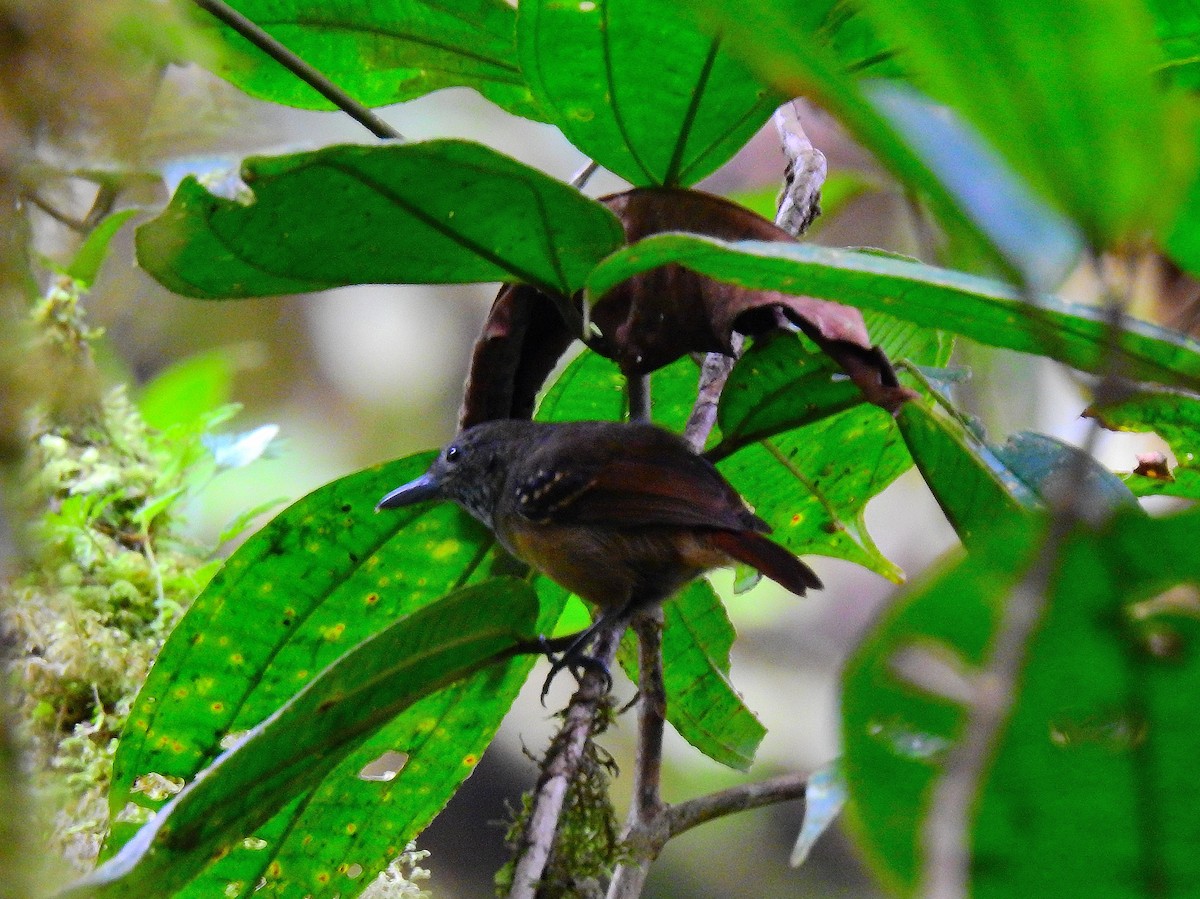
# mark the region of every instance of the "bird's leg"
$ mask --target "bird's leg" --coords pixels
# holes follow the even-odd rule
[[[604,681],[604,692],[610,691],[612,686],[612,677],[606,665],[602,662],[584,651],[600,630],[616,619],[616,616],[601,615],[591,626],[582,631],[552,640],[543,639],[544,652],[551,663],[551,669],[543,685],[541,699],[543,703],[553,681],[560,671],[565,669],[570,671],[579,681],[583,672],[589,670],[597,672]]]
[[[541,696],[543,703],[553,681],[562,670],[570,670],[578,681],[584,671],[594,671],[601,675],[605,683],[605,693],[612,689],[612,678],[607,665],[584,651],[600,631],[618,623],[627,624],[636,610],[641,604],[631,600],[614,610],[603,611],[589,627],[577,633],[551,639],[542,637],[539,642],[542,650],[551,662],[551,669],[543,685]]]

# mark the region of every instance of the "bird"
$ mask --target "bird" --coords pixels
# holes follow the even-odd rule
[[[610,686],[607,669],[584,651],[594,636],[611,622],[630,620],[637,611],[665,601],[690,581],[711,569],[743,562],[798,595],[823,586],[816,574],[790,551],[764,536],[771,530],[708,460],[694,452],[681,436],[651,423],[598,421],[548,423],[505,418],[472,425],[447,444],[422,476],[389,492],[376,505],[377,512],[434,500],[453,501],[489,528],[507,552],[585,600],[599,612],[590,628],[553,642],[564,649],[558,659],[542,641],[553,666],[542,693],[561,669],[599,668]]]

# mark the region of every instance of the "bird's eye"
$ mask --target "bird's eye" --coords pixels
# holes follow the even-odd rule
[[[460,454],[460,450],[458,446],[452,445],[446,449],[445,456],[445,460],[448,462],[453,462],[457,460]]]

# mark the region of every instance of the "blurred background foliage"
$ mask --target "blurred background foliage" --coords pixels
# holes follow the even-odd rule
[[[163,65],[167,59],[204,57],[204,42],[168,6],[146,0],[3,0],[0,11],[0,437],[6,503],[0,521],[0,560],[9,572],[30,570],[14,517],[55,495],[102,496],[106,477],[72,451],[62,432],[78,433],[105,415],[128,466],[148,463],[180,475],[178,483],[151,483],[118,520],[105,520],[110,504],[82,513],[110,541],[128,525],[163,548],[160,571],[110,571],[136,558],[106,548],[102,572],[80,567],[78,548],[61,547],[39,557],[41,577],[22,581],[16,607],[63,620],[52,599],[61,586],[87,579],[110,600],[115,579],[131,587],[120,614],[138,613],[153,645],[209,573],[217,547],[229,547],[251,513],[296,498],[346,472],[440,444],[453,432],[469,352],[497,286],[359,286],[312,295],[209,304],[172,295],[134,265],[131,227],[116,231],[102,265],[82,287],[63,286],[61,271],[80,258],[80,223],[95,226],[119,177],[125,202],[160,206],[185,171],[216,179],[244,156],[366,140],[360,127],[339,113],[286,108],[252,99],[197,65]],[[768,729],[757,771],[815,769],[837,755],[837,671],[893,587],[878,575],[843,562],[820,560],[826,591],[800,602],[767,583],[728,604],[741,638],[733,648],[733,677]],[[654,869],[648,896],[868,896],[876,894],[846,843],[837,836],[824,840],[799,872],[785,866],[799,820],[794,806],[783,806],[718,822],[677,839]],[[535,773],[522,748],[543,746],[555,724],[529,694],[520,700],[477,772],[422,838],[438,897],[476,896],[505,858],[501,820]],[[938,262],[926,212],[827,115],[810,105],[804,120],[810,139],[829,159],[824,215],[811,234],[819,244],[875,247]],[[1087,426],[1077,415],[1086,403],[1078,382],[1051,363],[973,346],[959,352],[976,376],[959,394],[995,435],[1029,428],[1079,442]],[[555,128],[511,115],[470,90],[451,88],[380,111],[410,139],[453,136],[478,140],[565,181],[587,160]],[[907,571],[921,571],[957,541],[916,472],[910,472],[868,507],[867,522],[884,555]],[[774,130],[764,129],[727,165],[698,185],[771,214],[783,164]],[[206,435],[235,433],[219,411],[231,399],[241,405],[239,434],[274,424],[282,437],[268,457],[218,473],[190,453]],[[1173,325],[1190,313],[1172,303],[1188,283],[1168,262],[1148,257],[1128,271],[1137,315]],[[733,776],[670,734],[666,797],[688,795],[734,783]],[[62,881],[69,873],[32,872],[21,829],[36,814],[16,811],[0,818],[0,871],[12,872],[0,896],[33,895],[21,877]],[[1104,435],[1098,455],[1116,469],[1131,469],[1135,452],[1163,447],[1152,435]],[[107,675],[70,673],[72,684],[137,679],[148,658],[135,652],[113,660]],[[92,709],[79,715],[80,737],[95,747],[120,727]],[[20,808],[8,739],[0,747],[0,793],[6,810]],[[30,318],[28,296],[50,297],[58,283],[70,307]],[[1082,268],[1061,293],[1093,297],[1099,272]],[[189,420],[162,418],[180,395],[204,393]],[[615,728],[605,740],[620,762],[629,761],[629,729]],[[587,188],[592,196],[623,189],[626,182],[601,172]],[[45,419],[33,457],[24,431],[34,406]],[[47,316],[68,330],[65,342],[48,340]],[[88,760],[78,754],[61,776],[82,771]],[[79,640],[103,639],[74,620]],[[61,713],[40,711],[61,734]],[[28,483],[35,468],[50,482]],[[729,574],[715,581],[729,595]],[[163,500],[148,518],[147,501]]]

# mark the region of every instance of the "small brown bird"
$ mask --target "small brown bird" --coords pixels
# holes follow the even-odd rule
[[[710,569],[744,562],[799,595],[822,586],[815,573],[789,551],[763,536],[771,528],[755,515],[710,462],[694,453],[680,436],[646,423],[584,422],[550,424],[519,420],[498,420],[470,427],[447,446],[423,476],[385,495],[376,508],[389,509],[427,500],[453,500],[492,530],[506,550],[595,606],[601,612],[594,626],[573,638],[551,672],[595,664],[581,652],[599,627],[608,621],[626,619],[639,609],[666,600],[688,582]]]

